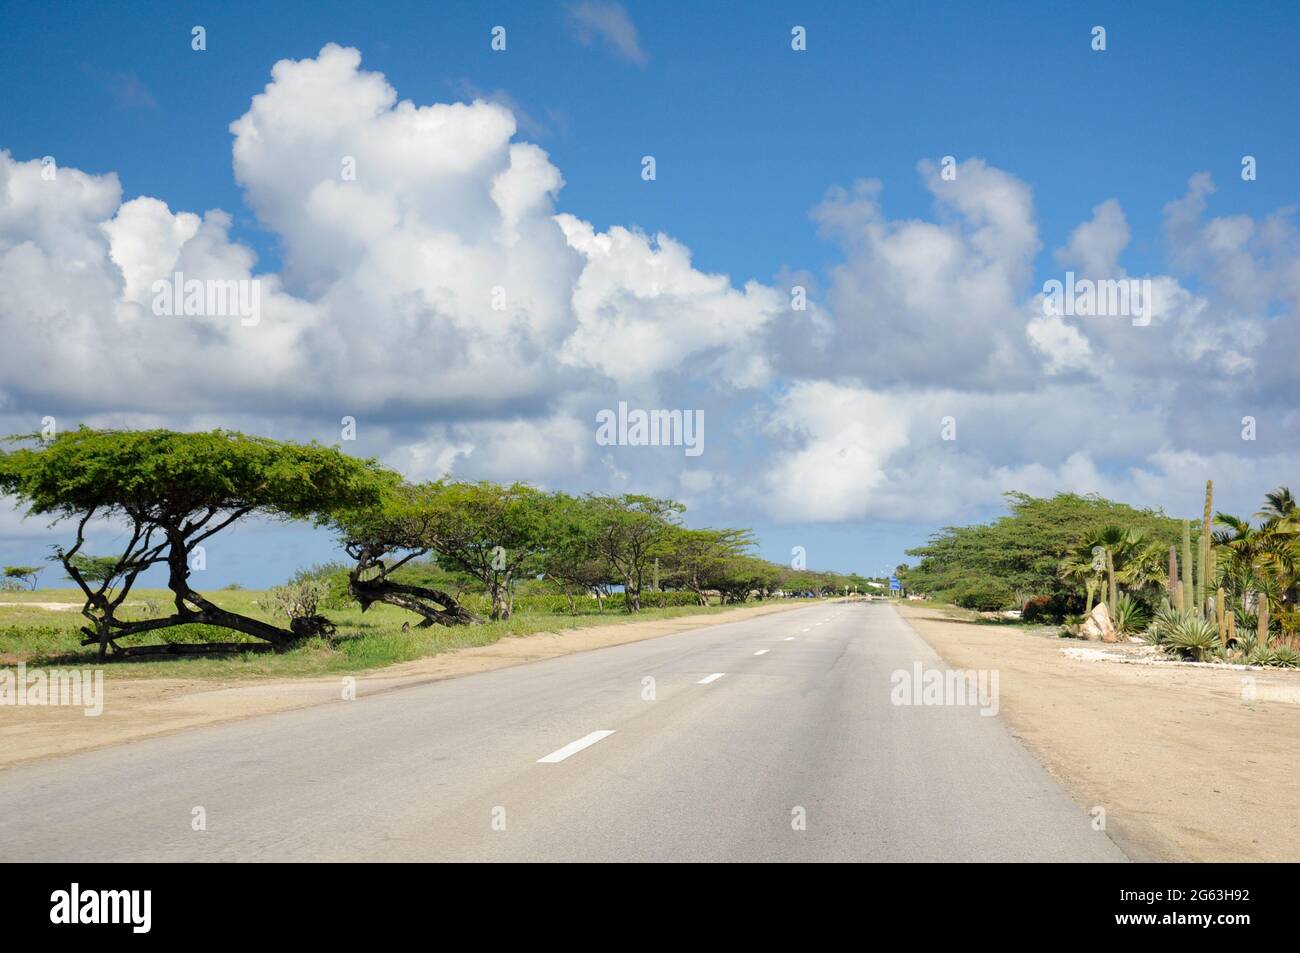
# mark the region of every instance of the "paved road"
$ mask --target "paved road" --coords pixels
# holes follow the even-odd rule
[[[888,605],[826,604],[313,708],[251,719],[0,771],[0,853],[8,860],[233,860],[910,861],[1115,861],[1125,856],[1012,737],[1002,722],[970,705],[905,706],[892,703],[892,672],[943,668],[939,658]],[[196,808],[203,809],[207,830],[193,830]]]

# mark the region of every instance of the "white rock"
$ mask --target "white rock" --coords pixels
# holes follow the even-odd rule
[[[1109,617],[1106,605],[1103,601],[1095,607],[1082,625],[1080,632],[1083,638],[1090,640],[1099,640],[1107,642],[1115,642],[1119,639],[1117,633]]]

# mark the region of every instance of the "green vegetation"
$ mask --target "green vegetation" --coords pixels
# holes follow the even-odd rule
[[[5,566],[3,572],[2,581],[4,585],[0,587],[6,590],[23,586],[30,590],[34,591],[41,571],[41,567],[24,566]]]
[[[1282,487],[1266,494],[1264,506],[1254,515],[1259,524],[1252,526],[1249,520],[1215,511],[1212,523],[1221,528],[1208,537],[1203,547],[1197,605],[1192,609],[1215,623],[1218,637],[1216,656],[1230,660],[1293,667],[1300,642],[1300,533],[1300,511],[1289,488]],[[1207,484],[1204,525],[1209,527],[1212,507],[1212,485]]]
[[[25,502],[29,511],[74,525],[72,546],[56,548],[54,558],[77,586],[83,622],[43,623],[40,656],[75,656],[68,632],[100,659],[272,652],[334,652],[395,660],[417,646],[482,643],[509,632],[557,627],[555,613],[567,610],[568,625],[591,613],[603,617],[610,594],[621,590],[624,613],[710,611],[714,602],[734,604],[781,594],[825,595],[865,586],[865,578],[781,567],[755,557],[748,530],[687,529],[682,523],[683,506],[675,501],[634,495],[573,497],[527,486],[443,481],[414,485],[372,460],[353,459],[334,448],[277,441],[230,432],[106,431],[83,428],[51,438],[9,438],[25,446],[0,454],[0,490]],[[233,588],[207,597],[189,583],[208,539],[251,514],[333,527],[352,562],[304,571],[258,598]],[[94,557],[85,552],[87,525],[104,518],[124,527],[121,553]],[[167,592],[143,598],[134,588],[141,574],[157,565],[167,573]],[[475,627],[483,635],[409,637],[413,620],[417,629]],[[13,644],[20,636],[9,630],[0,644]],[[508,626],[522,608],[531,618]]]
[[[1197,661],[1215,660],[1292,667],[1300,662],[1300,510],[1285,486],[1267,494],[1254,526],[1250,520],[1213,510],[1213,482],[1208,482],[1200,521],[1176,521],[1157,511],[1136,509],[1094,496],[1059,495],[1048,500],[1010,493],[1012,513],[991,524],[946,529],[910,554],[923,557],[919,565],[904,572],[908,588],[976,610],[1020,607],[1025,621],[1049,617],[1066,623],[1067,634],[1080,634],[1083,617],[1102,604],[1114,636],[1139,636],[1175,655]]]
[[[295,677],[356,672],[417,659],[461,648],[488,645],[500,639],[540,632],[558,632],[614,623],[718,614],[728,609],[715,603],[707,607],[680,604],[682,598],[694,602],[690,592],[647,593],[641,614],[599,611],[594,599],[578,599],[575,612],[570,612],[563,596],[519,595],[511,619],[469,626],[418,628],[409,625],[419,618],[397,607],[379,604],[363,615],[358,605],[328,612],[338,631],[332,635],[306,638],[280,653],[254,652],[261,640],[238,633],[227,637],[245,644],[249,651],[170,658],[156,654],[126,658],[122,664],[107,666],[110,677],[153,677],[233,679],[267,677]],[[97,647],[82,645],[77,612],[58,612],[35,607],[0,606],[0,658],[6,666],[22,660],[29,665],[68,666],[94,662]],[[211,597],[225,609],[275,623],[275,616],[262,607],[270,595],[252,590],[223,590]],[[166,589],[138,589],[121,610],[127,618],[148,618],[148,602],[165,602],[171,595]],[[167,629],[167,638],[198,644],[215,636],[201,625]],[[42,590],[38,600],[53,603],[81,601],[80,590]],[[139,634],[122,639],[128,647],[158,636]],[[487,607],[486,595],[466,596],[475,609]]]
[[[944,528],[923,546],[907,551],[921,562],[905,570],[902,578],[909,591],[977,610],[1022,609],[1032,600],[1038,615],[1059,618],[1088,609],[1106,577],[1106,552],[1116,558],[1117,586],[1124,578],[1138,579],[1150,574],[1149,557],[1177,537],[1178,523],[1156,510],[1138,509],[1093,495],[1062,494],[1049,498],[1037,498],[1021,493],[1007,493],[1011,513],[989,524]]]
[[[130,635],[192,624],[230,630],[264,640],[267,648],[282,649],[309,632],[279,628],[260,619],[221,608],[190,587],[191,559],[205,541],[251,513],[274,518],[321,519],[338,509],[372,504],[389,475],[371,461],[356,460],[332,448],[281,442],[225,431],[186,434],[169,431],[102,431],[82,428],[45,440],[40,437],[10,438],[30,445],[0,456],[0,489],[27,503],[30,513],[76,522],[75,542],[69,549],[58,548],[54,556],[84,595],[85,644],[96,643],[101,660],[110,646],[120,654],[145,654],[151,646],[124,647],[121,640]],[[140,573],[156,565],[166,565],[175,613],[164,617],[127,620],[120,611]],[[109,564],[109,557],[84,559],[85,531],[91,520],[105,518],[125,523],[129,534],[121,553]],[[238,642],[214,644],[236,650]],[[173,653],[179,650],[175,644],[160,647]]]

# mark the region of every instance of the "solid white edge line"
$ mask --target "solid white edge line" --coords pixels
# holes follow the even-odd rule
[[[697,682],[700,685],[706,685],[724,676],[725,673],[718,672],[720,673],[714,673],[709,675]]]
[[[561,762],[569,757],[615,733],[615,730],[598,730],[572,742],[542,758],[538,759],[537,763],[556,763]]]

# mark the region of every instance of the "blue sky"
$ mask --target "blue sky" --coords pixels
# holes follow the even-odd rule
[[[842,334],[910,334],[908,314],[874,316],[870,331],[849,325],[853,301],[832,293],[835,269],[854,257],[811,216],[831,188],[878,178],[886,220],[946,222],[916,166],[924,158],[978,159],[1020,181],[1031,195],[1037,243],[1020,297],[1060,270],[1054,254],[1105,199],[1117,199],[1131,234],[1121,261],[1128,274],[1168,275],[1226,315],[1287,316],[1293,303],[1284,289],[1247,305],[1206,289],[1223,273],[1190,253],[1171,255],[1163,209],[1186,193],[1191,175],[1208,171],[1217,187],[1208,215],[1246,216],[1258,224],[1296,202],[1300,171],[1295,100],[1300,6],[1268,2],[1246,10],[1210,3],[743,3],[625,5],[641,57],[599,38],[584,46],[566,4],[535,3],[309,3],[4,4],[0,42],[0,146],[19,162],[54,154],[61,166],[120,178],[123,202],[144,195],[162,200],[173,212],[223,209],[234,217],[228,238],[257,252],[259,273],[280,270],[283,236],[248,203],[232,169],[230,123],[246,113],[278,60],[314,58],[328,42],[360,50],[363,69],[381,73],[401,99],[423,105],[494,97],[516,113],[516,140],[537,143],[564,177],[555,208],[604,231],[617,226],[667,234],[689,248],[695,270],[785,290],[791,273],[805,273]],[[805,544],[815,565],[874,572],[891,566],[937,525],[996,513],[997,496],[984,493],[927,520],[924,505],[896,509],[891,502],[845,518],[802,519],[713,496],[697,511],[712,522],[740,517],[758,528],[772,559]],[[1145,502],[1175,508],[1184,502],[1142,477],[1154,466],[1137,445],[1154,441],[1147,429],[1123,451],[1080,436],[1105,490],[1132,488]],[[749,398],[726,402],[711,437],[718,447],[758,411],[751,409],[810,377],[873,388],[873,368],[838,362],[819,375],[782,370]],[[1004,466],[1009,490],[1036,465],[1062,476],[1072,448],[1059,445],[1036,460],[1021,447],[1011,454],[991,441],[963,465],[982,467],[991,486]],[[274,552],[267,568],[213,574],[258,584],[325,550],[316,542],[283,546],[250,531],[247,552]],[[911,407],[952,387],[980,398],[998,389],[986,381],[915,380],[915,388],[891,384],[896,399]],[[1006,391],[1026,401],[1069,402],[1056,373]],[[743,483],[768,449],[762,444],[732,451],[733,485]],[[17,535],[0,540],[0,557],[17,558],[38,543]],[[1172,399],[1187,382],[1170,370],[1153,402]],[[19,421],[40,407],[18,395],[1,407]],[[1280,458],[1262,469],[1257,496],[1290,465]],[[1259,179],[1243,183],[1238,172],[1243,154],[1258,157]],[[807,27],[808,52],[790,51],[790,27]],[[1098,23],[1107,29],[1107,51],[1090,50],[1090,30]],[[1194,448],[1208,455],[1257,451],[1228,443]],[[507,27],[507,52],[490,51],[490,29]],[[190,50],[190,27],[206,27],[208,50]],[[654,154],[659,178],[641,181],[639,160]],[[221,421],[221,406],[196,407],[194,420]],[[397,452],[388,432],[364,452]],[[1188,451],[1179,437],[1162,438],[1168,455]],[[1273,245],[1253,250],[1261,262],[1277,260]],[[996,432],[1006,426],[987,417],[973,427]],[[1128,392],[1130,380],[1089,389]],[[1093,419],[1114,411],[1099,402]]]
[[[53,152],[85,171],[118,171],[127,195],[153,194],[179,209],[225,208],[238,214],[239,234],[274,262],[275,247],[244,211],[230,169],[230,122],[243,113],[276,60],[314,55],[327,41],[360,48],[366,68],[383,72],[403,97],[424,103],[504,90],[545,128],[532,136],[566,174],[565,207],[600,226],[630,222],[683,237],[703,269],[767,281],[783,266],[816,268],[828,258],[807,213],[829,186],[865,176],[883,178],[891,215],[924,215],[931,201],[915,180],[915,162],[930,155],[980,156],[1031,181],[1050,248],[1102,198],[1119,197],[1137,234],[1151,234],[1163,203],[1195,171],[1206,168],[1233,183],[1242,153],[1266,156],[1267,174],[1248,188],[1235,184],[1234,207],[1260,214],[1296,198],[1295,52],[1300,41],[1300,13],[1295,3],[1260,3],[1249,15],[1218,3],[984,3],[666,3],[630,10],[650,61],[642,68],[605,49],[574,44],[561,5],[542,3],[395,3],[368,5],[325,1],[308,3],[4,4],[3,69],[8,94],[0,108],[4,145],[21,158]],[[660,177],[653,191],[640,182],[638,160],[647,151],[659,158]],[[809,29],[809,53],[790,56],[787,31],[796,22]],[[209,29],[208,55],[193,56],[187,36],[196,22]],[[506,56],[489,51],[489,29],[500,22],[509,30]],[[1087,43],[1094,23],[1108,27],[1108,50],[1095,55]],[[134,76],[154,106],[130,94]]]

